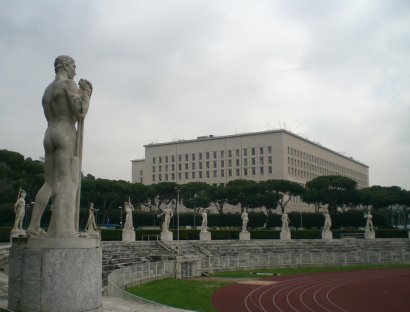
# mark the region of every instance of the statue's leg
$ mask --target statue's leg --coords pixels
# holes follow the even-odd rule
[[[57,171],[56,178],[56,185],[52,215],[50,225],[51,225],[48,232],[49,236],[54,237],[76,237],[78,236],[75,230],[75,200],[78,187],[79,167],[79,162],[78,157],[58,156],[56,159],[56,167]]]
[[[52,187],[46,182],[40,189],[37,194],[35,198],[35,203],[32,212],[30,223],[26,233],[31,235],[41,234],[45,232],[41,230],[40,223],[44,210],[48,203],[53,191]]]

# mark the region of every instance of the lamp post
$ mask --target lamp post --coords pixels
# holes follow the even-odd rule
[[[176,205],[177,219],[177,239],[178,243],[177,244],[178,247],[177,252],[178,257],[179,255],[179,244],[180,234],[179,217],[179,198],[181,189],[179,185],[176,187],[177,197]]]
[[[121,210],[120,215],[120,226],[122,230],[122,222],[123,224],[122,217],[122,206],[117,207]]]

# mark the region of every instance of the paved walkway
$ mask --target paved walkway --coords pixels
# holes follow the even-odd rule
[[[139,303],[117,298],[107,297],[103,296],[102,300],[103,304],[102,312],[187,312],[187,310],[183,310],[160,305]],[[3,266],[5,267],[0,268],[0,312],[3,309],[7,309],[8,299],[8,275],[7,266]]]

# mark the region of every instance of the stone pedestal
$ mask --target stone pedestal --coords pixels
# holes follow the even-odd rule
[[[22,238],[26,237],[26,234],[24,230],[17,230],[13,229],[10,233],[10,246],[12,243],[13,239]]]
[[[330,231],[322,231],[322,239],[325,240],[332,240],[333,238],[332,232]]]
[[[365,231],[365,239],[375,239],[375,232],[373,231]]]
[[[240,232],[239,235],[239,240],[250,240],[250,232]]]
[[[26,312],[40,311],[55,312],[74,312],[97,311],[101,308],[102,304],[101,292],[102,288],[102,254],[99,240],[90,238],[72,238],[68,239],[58,238],[18,238],[13,240],[9,257],[9,281],[8,308],[13,311]]]
[[[134,242],[135,240],[135,231],[133,230],[123,230],[122,233],[122,241],[127,242]]]
[[[161,234],[161,241],[173,241],[173,232],[170,231],[166,232],[162,231]]]
[[[206,231],[205,233],[205,231],[201,231],[200,234],[200,241],[211,241],[211,232]]]
[[[280,240],[291,240],[291,232],[289,231],[281,231],[280,234]]]

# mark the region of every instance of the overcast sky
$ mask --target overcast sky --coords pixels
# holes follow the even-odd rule
[[[54,78],[53,62],[56,56],[67,53],[77,61],[77,80],[84,77],[93,83],[94,91],[85,124],[83,171],[101,178],[131,180],[131,160],[144,157],[144,144],[194,138],[204,135],[222,135],[285,128],[370,166],[370,185],[399,186],[410,190],[410,1],[380,0],[310,1],[238,0],[149,0],[111,1],[1,0],[0,5],[0,148],[16,151],[35,160],[44,155],[42,142],[46,124],[41,105],[41,98],[45,88]]]

